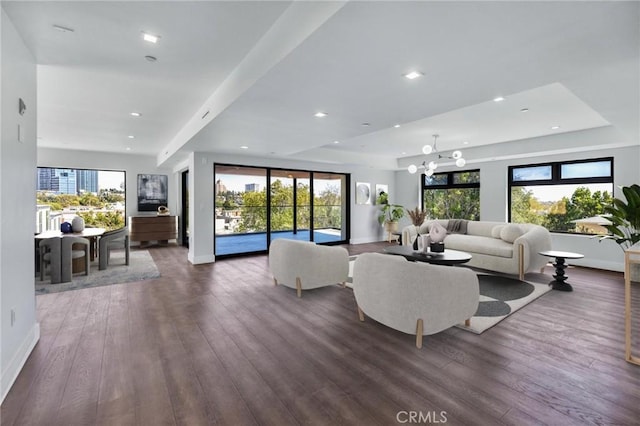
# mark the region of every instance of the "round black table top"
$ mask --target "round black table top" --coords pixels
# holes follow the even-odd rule
[[[569,259],[579,259],[584,258],[584,255],[582,254],[572,252],[560,251],[551,250],[549,251],[542,251],[538,254],[548,257],[560,258]]]
[[[434,264],[445,265],[452,265],[465,263],[472,259],[472,255],[468,253],[460,251],[448,249],[441,253],[429,252],[421,252],[415,251],[411,246],[399,245],[394,245],[383,249],[384,254],[399,255],[405,257],[407,260],[418,261]]]

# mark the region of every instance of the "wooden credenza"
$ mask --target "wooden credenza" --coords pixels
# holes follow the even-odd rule
[[[167,244],[169,240],[173,240],[177,239],[177,216],[131,216],[129,219],[130,241],[139,241],[141,246],[147,245],[152,241],[156,241],[160,244]]]

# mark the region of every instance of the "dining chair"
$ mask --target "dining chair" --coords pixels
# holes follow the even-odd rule
[[[61,282],[61,237],[53,237],[40,240],[38,245],[39,251],[39,260],[40,280],[44,281],[45,269],[48,264],[49,266],[49,273],[52,284]]]
[[[88,238],[66,236],[62,237],[61,258],[61,275],[63,283],[71,281],[73,260],[75,259],[84,257],[85,261],[85,269],[84,274],[88,276],[90,265],[90,242]]]
[[[99,270],[107,269],[109,262],[111,250],[117,248],[124,248],[125,252],[125,264],[129,266],[130,260],[130,252],[129,231],[127,227],[122,227],[124,228],[106,232],[101,236],[98,243],[99,247],[98,253],[99,261]]]

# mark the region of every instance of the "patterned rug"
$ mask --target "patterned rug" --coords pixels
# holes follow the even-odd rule
[[[546,284],[533,283],[506,276],[478,273],[480,297],[477,313],[471,319],[471,324],[468,328],[463,323],[456,326],[472,333],[479,334],[494,326],[510,315],[551,290],[551,287]],[[349,266],[349,278],[346,286],[351,288],[353,264],[357,256],[351,256]]]
[[[43,294],[94,287],[145,280],[159,277],[160,274],[150,254],[147,250],[132,250],[130,253],[130,265],[125,265],[125,261],[124,250],[114,250],[111,254],[109,265],[107,269],[100,271],[97,259],[90,264],[90,271],[88,275],[80,273],[73,275],[71,282],[55,284],[51,284],[46,274],[45,281],[40,281],[39,274],[35,279],[35,290],[36,294]]]

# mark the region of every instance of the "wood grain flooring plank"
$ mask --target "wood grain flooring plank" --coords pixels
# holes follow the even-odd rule
[[[37,312],[42,337],[1,407],[3,425],[97,424],[102,425],[281,425],[294,424],[337,425],[397,424],[399,411],[446,412],[447,425],[507,425],[640,424],[640,368],[624,362],[623,274],[575,267],[567,271],[575,292],[549,292],[478,336],[455,327],[428,337],[422,350],[415,349],[413,336],[400,333],[370,319],[358,322],[352,290],[334,286],[305,291],[300,300],[291,288],[274,287],[266,255],[231,258],[204,265],[192,265],[186,261],[187,249],[173,245],[149,249],[162,275],[152,280],[37,296]],[[345,246],[352,254],[379,252],[388,242]],[[554,270],[548,266],[543,273],[527,274],[527,281],[547,284]],[[631,302],[640,311],[640,292]]]

